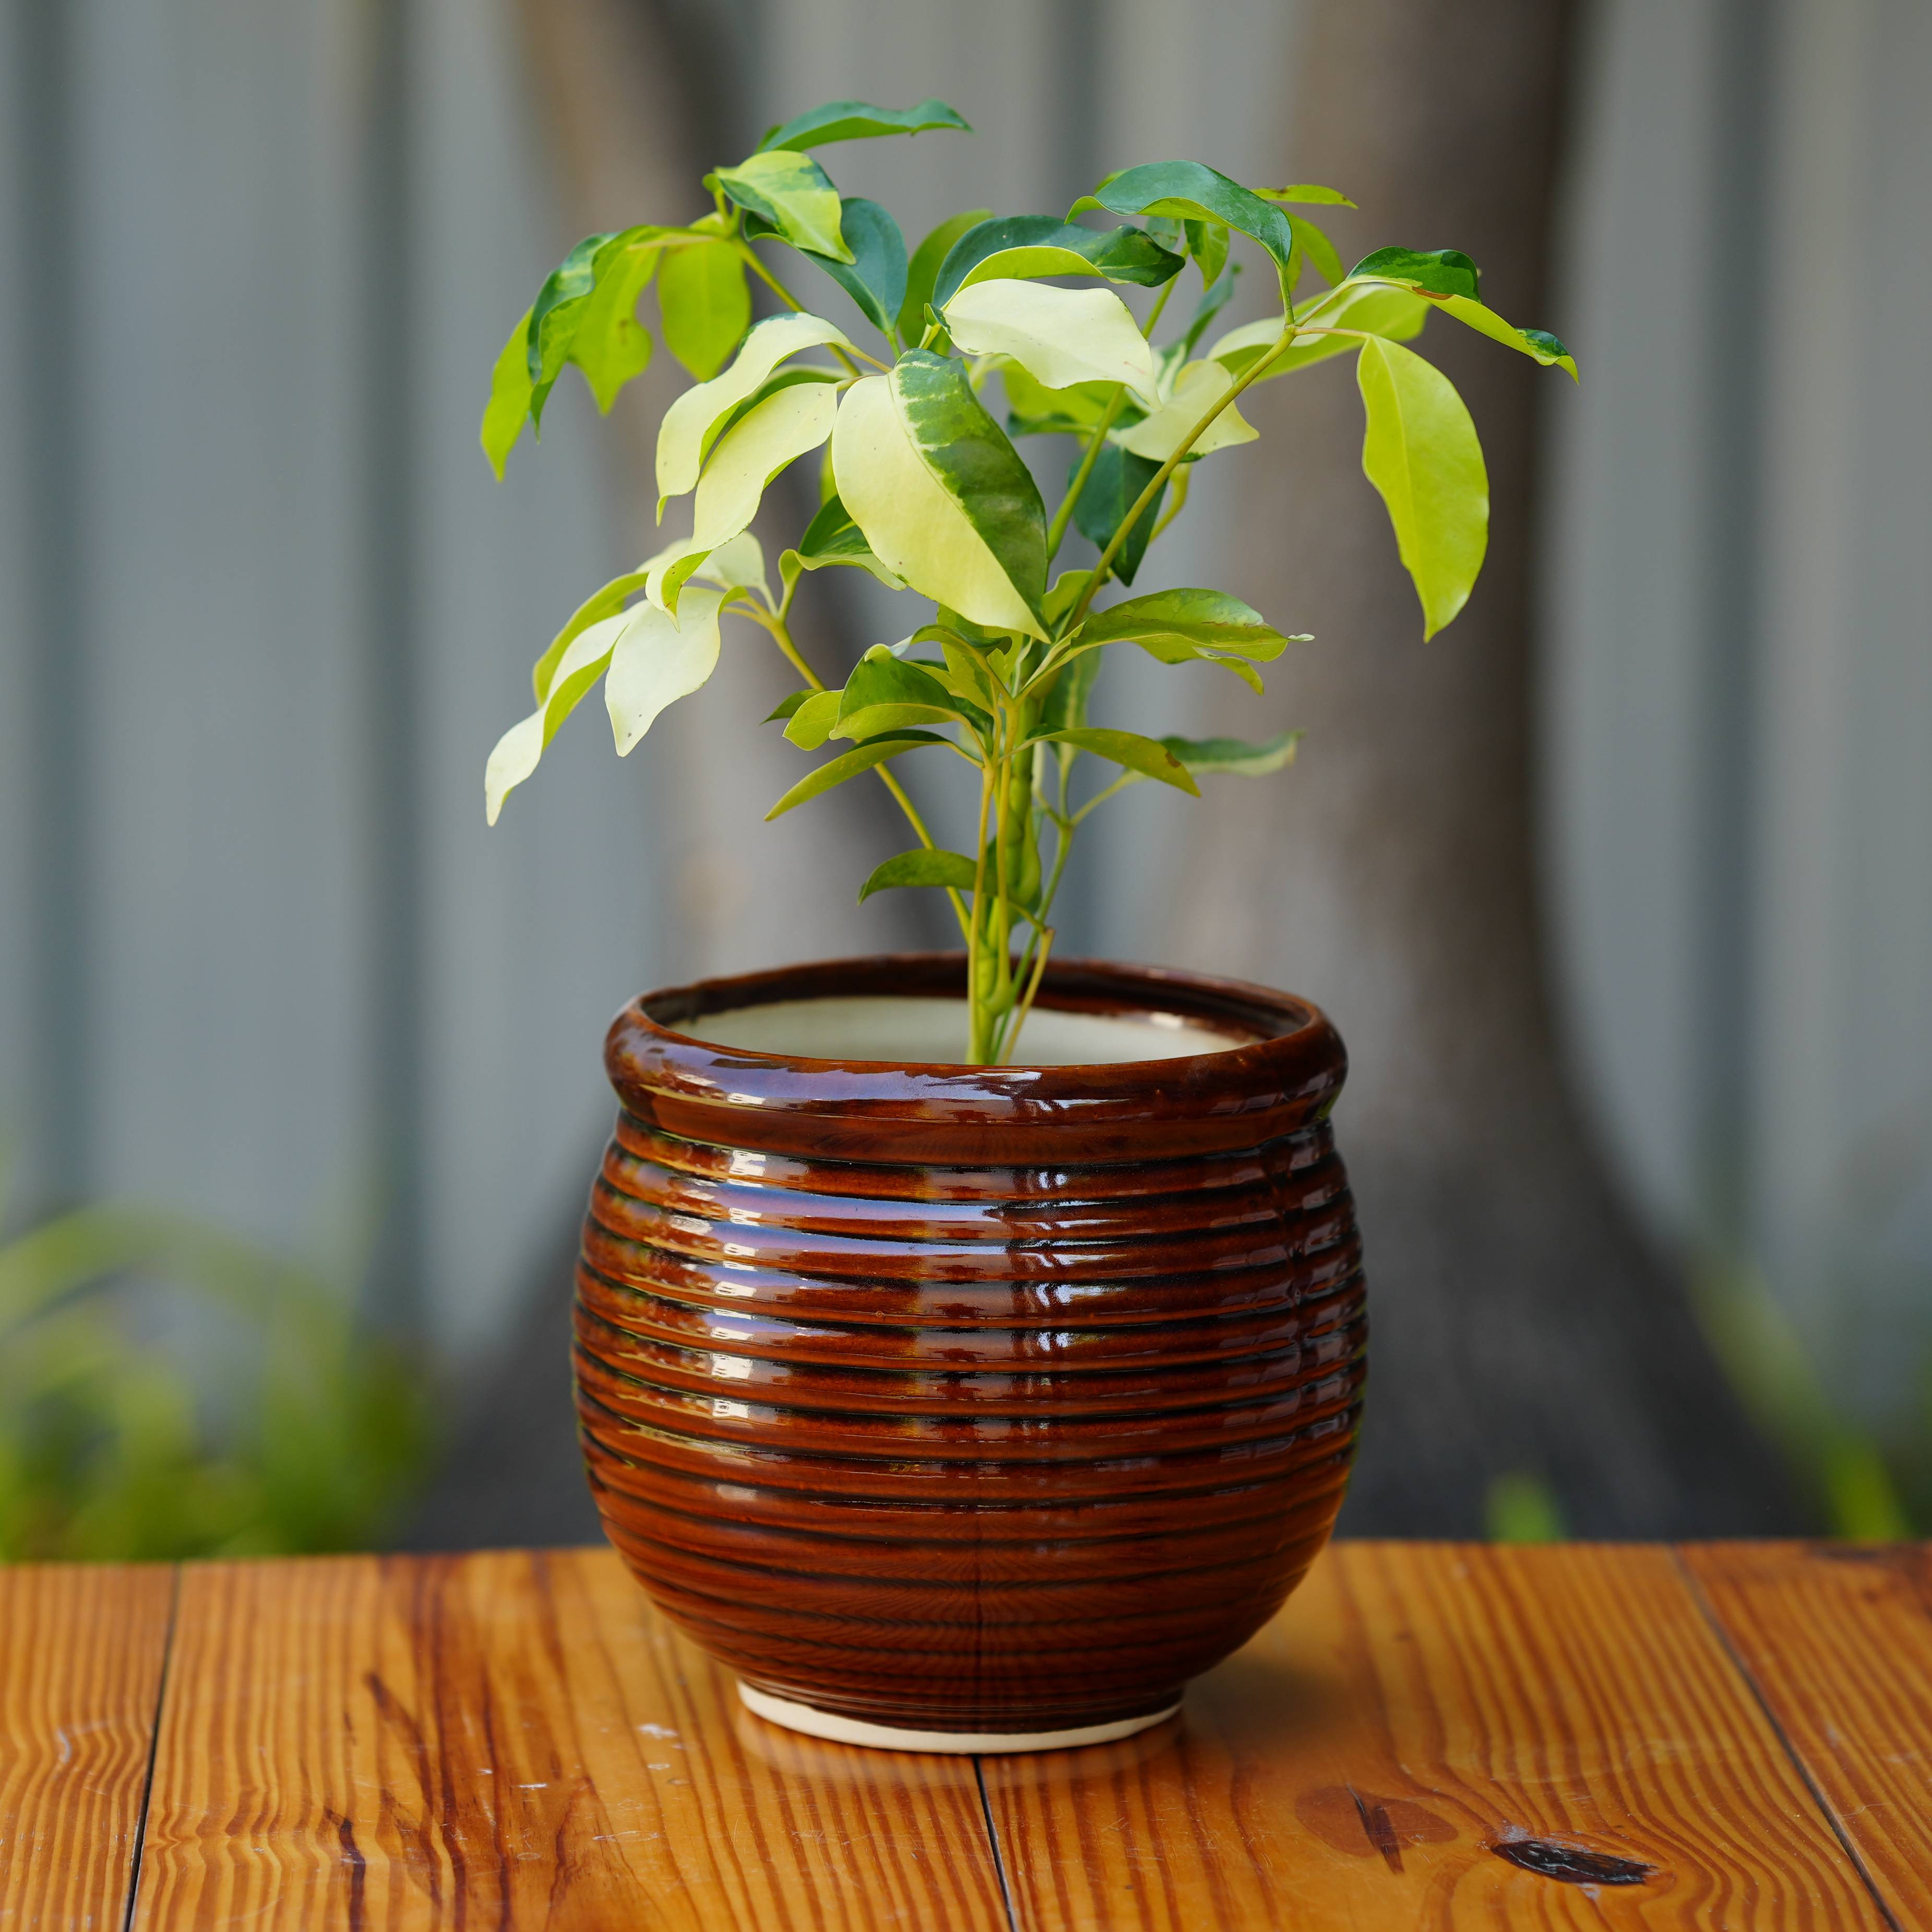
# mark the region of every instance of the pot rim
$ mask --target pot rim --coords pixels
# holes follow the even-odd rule
[[[1160,1016],[1225,1034],[1250,1036],[1200,1054],[1048,1066],[1016,1060],[995,1068],[964,1062],[821,1057],[720,1044],[679,1030],[674,1022],[764,1005],[854,998],[965,998],[965,953],[952,951],[865,955],[791,964],[741,974],[712,976],[639,994],[618,1017],[635,1016],[651,1034],[716,1053],[798,1070],[866,1068],[978,1076],[1012,1072],[1091,1075],[1104,1071],[1147,1074],[1191,1060],[1226,1058],[1328,1026],[1325,1016],[1309,1000],[1252,982],[1172,968],[1087,958],[1049,959],[1036,998],[1035,1008],[1130,1018]]]
[[[1252,1036],[1238,1045],[1162,1059],[1042,1066],[822,1058],[708,1042],[676,1028],[706,1013],[787,1000],[883,994],[964,997],[966,964],[963,952],[856,956],[700,980],[639,995],[617,1014],[606,1039],[606,1065],[614,1088],[632,1114],[696,1138],[775,1148],[792,1141],[789,1120],[823,1153],[860,1152],[880,1128],[915,1129],[928,1158],[952,1151],[977,1159],[989,1136],[1016,1132],[1011,1150],[1018,1158],[1040,1157],[1070,1129],[1106,1132],[1104,1158],[1121,1159],[1149,1136],[1172,1138],[1174,1152],[1253,1145],[1328,1112],[1346,1076],[1346,1054],[1333,1025],[1312,1003],[1250,982],[1161,968],[1079,959],[1048,962],[1036,1004],[1118,1016],[1162,1012]]]

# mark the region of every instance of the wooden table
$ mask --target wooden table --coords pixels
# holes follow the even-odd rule
[[[1124,1744],[1031,1757],[951,1759],[870,1753],[776,1731],[741,1710],[728,1678],[667,1629],[607,1551],[0,1570],[0,1932],[71,1928],[1206,1928],[1627,1926],[1773,1928],[1932,1926],[1932,1550],[1784,1545],[1535,1548],[1359,1544],[1334,1549],[1273,1627],[1192,1690],[1183,1718]]]

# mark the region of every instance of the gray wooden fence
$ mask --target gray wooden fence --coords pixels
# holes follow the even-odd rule
[[[741,914],[707,926],[675,832],[733,783],[717,755],[695,785],[652,746],[620,766],[590,724],[567,733],[494,833],[482,824],[481,757],[520,706],[532,648],[582,587],[635,552],[582,400],[561,392],[550,434],[494,484],[473,442],[481,385],[504,328],[569,236],[516,20],[501,0],[12,0],[3,22],[9,137],[0,150],[0,1099],[34,1198],[155,1195],[286,1244],[347,1226],[373,1228],[378,1294],[457,1358],[488,1342],[574,1199],[608,1111],[596,1049],[608,1012],[654,976],[776,957],[841,926],[794,895],[760,908],[764,861],[734,884]],[[1927,292],[1932,16],[1909,0],[1600,0],[1585,39],[1569,294],[1556,305],[1587,376],[1555,424],[1546,701],[1552,915],[1576,1054],[1619,1165],[1661,1230],[1745,1240],[1807,1321],[1863,1298],[1898,1324],[1924,1307],[1932,1235],[1932,392],[1914,342]],[[710,44],[748,62],[748,120],[836,94],[956,100],[982,136],[852,153],[848,190],[888,194],[912,224],[972,202],[1046,206],[1132,154],[1186,152],[1256,178],[1292,173],[1292,4],[987,0],[982,5],[773,0],[694,12]],[[1142,883],[1186,836],[1160,800],[1136,800],[1101,838],[1072,942],[1158,956],[1164,910]],[[1902,1400],[1903,1350],[1844,1364],[1874,1402]],[[1169,572],[1217,568],[1199,542]]]

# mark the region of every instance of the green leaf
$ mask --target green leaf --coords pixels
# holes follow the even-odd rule
[[[1562,341],[1550,332],[1528,327],[1519,332],[1532,346],[1532,353],[1537,354],[1538,361],[1546,360],[1567,368],[1574,378],[1578,377],[1575,364]]]
[[[910,730],[893,733],[859,746],[820,766],[787,791],[765,815],[768,822],[877,765],[925,744],[946,744],[948,740],[928,731]]]
[[[945,850],[919,848],[891,857],[874,868],[859,892],[860,904],[880,890],[904,887],[927,886],[971,891],[977,881],[977,869],[973,860],[962,854]]]
[[[959,237],[944,260],[934,283],[932,304],[938,310],[968,281],[1075,274],[1098,275],[1117,283],[1158,287],[1172,278],[1184,265],[1184,256],[1162,248],[1140,229],[1127,225],[1102,232],[1047,216],[1020,215],[982,221]]]
[[[1011,358],[1048,389],[1063,389],[1084,382],[1124,384],[1141,395],[1150,407],[1156,406],[1155,369],[1152,351],[1130,310],[1112,289],[1065,290],[1044,283],[1018,278],[996,278],[968,284],[953,295],[942,312],[954,345],[968,356],[1000,355]]]
[[[769,130],[760,143],[759,152],[806,148],[844,141],[917,133],[936,129],[972,131],[969,124],[951,106],[934,98],[908,109],[888,109],[856,100],[832,101]]]
[[[844,334],[829,322],[810,314],[788,314],[763,320],[751,331],[730,366],[711,380],[683,392],[667,410],[659,430],[656,463],[659,517],[668,498],[688,492],[697,484],[705,454],[732,412],[755,395],[781,362],[809,347],[850,345]]]
[[[998,698],[989,670],[975,650],[963,641],[942,633],[939,639],[946,664],[950,686],[955,693],[989,712],[997,704]]]
[[[1367,257],[1349,273],[1349,282],[1386,283],[1420,294],[1431,308],[1448,314],[1472,329],[1545,365],[1561,367],[1578,380],[1577,367],[1562,342],[1547,331],[1516,328],[1476,298],[1476,271],[1467,256],[1450,250],[1424,256],[1400,249],[1386,249]]]
[[[1285,273],[1288,266],[1293,237],[1281,209],[1211,168],[1192,161],[1169,161],[1139,165],[1113,176],[1075,205],[1070,214],[1095,206],[1124,216],[1151,215],[1182,220],[1217,221],[1257,241]]]
[[[1046,690],[1042,700],[1040,728],[1049,742],[1056,743],[1064,768],[1076,755],[1077,746],[1066,740],[1066,733],[1085,727],[1088,701],[1102,660],[1098,652],[1088,652],[1064,664]]]
[[[720,169],[710,178],[737,206],[763,220],[784,239],[802,249],[844,262],[853,260],[842,236],[842,210],[838,191],[817,163],[800,152],[778,148],[757,152],[734,169]]]
[[[751,322],[751,304],[743,265],[732,247],[721,241],[690,244],[668,250],[658,278],[658,301],[666,346],[692,375],[702,383],[713,377],[738,346]]]
[[[664,245],[658,231],[646,230],[635,241],[622,240],[600,251],[593,266],[594,286],[580,310],[569,348],[569,359],[581,368],[602,412],[608,413],[622,388],[647,366],[652,352],[652,338],[635,316],[637,302],[656,270]]]
[[[1088,435],[1099,421],[1112,395],[1114,384],[1078,384],[1060,389],[1047,388],[1017,362],[1000,360],[979,364],[980,371],[998,370],[1008,404],[1007,428],[1010,435],[1053,433]],[[1141,414],[1137,406],[1128,403],[1120,420],[1128,420]]]
[[[1465,296],[1473,301],[1479,298],[1479,270],[1468,256],[1455,249],[1420,252],[1392,246],[1373,252],[1348,271],[1348,280],[1364,278],[1393,280],[1427,290],[1436,294]]]
[[[498,481],[502,478],[507,456],[517,442],[529,409],[532,387],[529,374],[527,340],[530,311],[526,310],[500,354],[494,368],[490,394],[481,426],[480,442]]]
[[[872,551],[836,491],[825,500],[802,537],[798,548],[784,552],[780,563],[782,584],[787,596],[801,572],[835,566],[851,566],[865,569],[888,589],[904,590],[904,580],[888,568]]]
[[[1573,380],[1580,380],[1576,363],[1560,340],[1546,331],[1517,328],[1484,304],[1463,296],[1426,297],[1431,309],[1448,314],[1479,333],[1532,358],[1542,366],[1558,366],[1572,375]]]
[[[789,741],[806,750],[817,749],[826,741],[838,718],[842,694],[836,691],[824,691],[808,694],[790,716],[784,735]]]
[[[820,507],[800,539],[800,554],[808,569],[831,563],[850,563],[865,567],[892,588],[902,587],[903,580],[886,570],[870,550],[865,536],[836,492]]]
[[[1253,191],[1270,202],[1304,205],[1337,205],[1354,208],[1358,204],[1337,190],[1311,184],[1298,184],[1275,189],[1262,188]]]
[[[1066,744],[1100,757],[1144,776],[1154,778],[1198,797],[1198,788],[1185,768],[1162,742],[1136,734],[1108,728],[1082,727],[1042,733],[1032,742]]]
[[[1384,499],[1403,563],[1413,580],[1424,611],[1425,637],[1432,636],[1454,618],[1468,598],[1480,568],[1486,546],[1489,499],[1486,474],[1480,447],[1467,410],[1449,380],[1428,362],[1391,342],[1372,338],[1361,346],[1358,376],[1367,419],[1362,459],[1364,472]]]
[[[1219,220],[1188,220],[1182,224],[1189,251],[1201,274],[1204,290],[1211,286],[1220,274],[1228,254],[1231,234],[1226,224]]]
[[[650,357],[649,338],[632,312],[657,254],[674,231],[648,225],[585,238],[546,280],[531,311],[526,338],[526,368],[530,380],[530,417],[538,426],[548,395],[566,362],[579,361],[602,407]]]
[[[1073,510],[1073,522],[1082,536],[1104,550],[1126,514],[1160,466],[1156,461],[1132,454],[1110,442],[1102,445]],[[1131,584],[1145,552],[1166,493],[1166,486],[1142,515],[1114,559],[1112,569],[1124,584]],[[1077,457],[1070,469],[1069,487],[1080,463]]]
[[[1240,266],[1235,263],[1226,269],[1215,282],[1204,290],[1178,345],[1178,360],[1190,355],[1208,325],[1232,298]]]
[[[1222,363],[1208,358],[1185,365],[1177,378],[1169,400],[1144,422],[1109,434],[1124,449],[1161,464],[1184,446],[1189,434],[1214,406],[1233,389],[1234,379]],[[1257,440],[1258,434],[1230,402],[1190,446],[1192,454],[1202,457],[1226,447]]]
[[[1173,663],[1196,658],[1220,658],[1231,656],[1264,663],[1279,657],[1291,640],[1269,625],[1250,606],[1226,593],[1203,589],[1179,589],[1158,592],[1118,604],[1088,617],[1072,646],[1081,651],[1115,642],[1134,642],[1164,662]]]
[[[1303,328],[1348,328],[1395,340],[1409,340],[1420,332],[1432,304],[1403,286],[1346,281],[1301,308],[1297,320]],[[1284,319],[1276,315],[1238,327],[1220,337],[1208,350],[1207,359],[1222,363],[1237,377],[1278,342]],[[1304,334],[1272,362],[1260,381],[1269,381],[1358,348],[1358,342],[1346,334]]]
[[[792,718],[805,702],[818,694],[808,687],[792,693],[784,698],[760,722],[766,723]]]
[[[908,273],[907,288],[897,318],[899,335],[907,346],[916,346],[924,331],[926,306],[932,300],[940,268],[950,250],[962,236],[991,218],[992,210],[982,209],[963,212],[940,224],[926,236],[912,256]]]
[[[1274,772],[1292,762],[1302,732],[1292,730],[1256,744],[1225,736],[1195,741],[1174,736],[1163,737],[1160,742],[1191,772],[1212,775],[1257,776]]]
[[[1078,602],[1094,574],[1091,568],[1076,568],[1063,572],[1054,581],[1044,602],[1043,610],[1050,623],[1056,624],[1066,616]]]
[[[904,353],[889,376],[866,378],[845,391],[832,438],[838,494],[876,556],[909,585],[979,623],[1043,636],[1039,610],[1046,575],[1045,514],[1036,487],[1014,447],[974,396],[960,363],[914,350]]]
[[[720,653],[719,612],[728,592],[694,586],[684,592],[675,619],[648,602],[635,608],[612,651],[605,680],[606,703],[619,756],[627,756],[668,704],[700,688],[716,669]]]
[[[1286,218],[1300,253],[1331,286],[1340,284],[1345,278],[1340,259],[1332,241],[1323,230],[1300,216],[1290,213]]]
[[[595,286],[596,262],[601,252],[610,244],[628,239],[628,234],[604,233],[590,236],[580,242],[546,280],[531,310],[526,340],[526,366],[531,386],[530,415],[538,429],[548,396],[568,360],[584,307]]]
[[[904,238],[894,218],[879,203],[860,197],[845,197],[842,204],[842,236],[853,258],[850,266],[814,254],[812,259],[846,291],[880,333],[890,336],[907,293],[908,270]]]
[[[865,740],[890,731],[963,720],[982,733],[991,733],[991,721],[986,713],[958,700],[928,671],[896,656],[886,646],[874,646],[855,667],[842,694],[830,737]]]

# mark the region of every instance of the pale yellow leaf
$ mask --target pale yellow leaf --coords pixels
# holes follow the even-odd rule
[[[1150,460],[1162,463],[1181,448],[1188,434],[1207,412],[1233,388],[1234,379],[1220,362],[1208,360],[1190,363],[1179,373],[1169,399],[1160,410],[1113,438],[1125,449]],[[1258,433],[1230,404],[1213,421],[1190,447],[1193,454],[1206,454],[1223,448],[1257,440]]]
[[[922,460],[898,410],[886,377],[864,378],[844,392],[832,437],[832,455],[838,495],[876,556],[913,588],[986,627],[1041,636],[1040,626],[961,507]]]
[[[969,356],[1008,356],[1050,390],[1088,381],[1124,384],[1151,409],[1156,403],[1155,368],[1152,350],[1126,306],[1111,289],[1065,290],[1044,282],[1010,278],[987,280],[963,286],[950,298],[944,314],[954,344]]]
[[[694,586],[684,591],[676,619],[648,602],[635,607],[612,652],[605,680],[605,699],[619,756],[628,755],[666,705],[700,688],[714,670],[721,651],[718,613],[724,592]]]
[[[692,490],[698,481],[706,444],[717,424],[758,390],[781,362],[812,346],[850,346],[842,331],[813,314],[795,314],[766,319],[753,327],[730,365],[709,382],[696,385],[678,397],[667,411],[660,427],[656,464],[659,517],[668,498]]]

